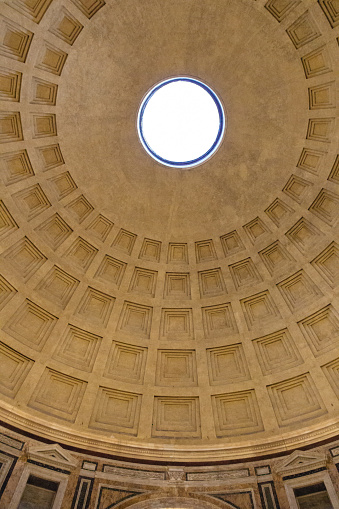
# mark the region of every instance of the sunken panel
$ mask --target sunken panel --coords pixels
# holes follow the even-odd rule
[[[56,136],[57,134],[56,115],[51,113],[36,113],[32,115],[33,127],[33,138],[38,139],[40,138]]]
[[[312,419],[326,414],[326,409],[315,386],[314,382],[309,373],[305,373],[296,377],[285,380],[269,386],[267,388],[271,401],[279,426],[282,427],[303,422],[308,419]]]
[[[332,361],[322,366],[323,371],[331,386],[338,398],[339,396],[339,358],[337,358]]]
[[[0,342],[0,363],[1,367],[0,374],[0,392],[6,396],[14,398],[24,383],[26,378],[34,363],[34,361],[24,356],[19,352]]]
[[[309,94],[309,106],[310,110],[334,108],[336,108],[336,99],[335,82],[332,82],[320,84],[309,88],[308,92]]]
[[[321,33],[316,24],[309,11],[307,11],[297,19],[286,31],[296,49],[298,49],[314,40],[319,37]]]
[[[85,197],[83,194],[74,199],[71,203],[67,204],[66,208],[72,213],[79,223],[82,223],[94,209],[94,208],[90,203]]]
[[[18,274],[22,277],[25,282],[44,264],[47,259],[35,245],[25,236],[5,251],[2,255],[12,266]]]
[[[168,251],[167,262],[170,263],[184,263],[184,264],[188,263],[188,248],[187,243],[177,243],[171,242],[168,247]]]
[[[48,171],[54,168],[64,164],[64,161],[59,144],[52,144],[50,145],[46,145],[42,147],[38,147],[37,150],[38,153],[43,166],[43,171]],[[58,176],[53,179],[56,179],[60,176]]]
[[[6,143],[18,141],[23,141],[23,136],[21,120],[20,112],[1,111],[0,114],[0,143]]]
[[[63,270],[59,266],[54,266],[40,282],[35,289],[46,298],[63,309],[64,309],[70,300],[74,292],[79,284],[79,280],[74,277]]]
[[[259,252],[261,258],[270,274],[276,276],[284,273],[289,270],[294,260],[293,258],[279,240],[277,240]]]
[[[250,379],[250,375],[242,344],[236,344],[230,345],[207,349],[207,356],[209,373],[210,385],[216,385],[235,383]]]
[[[106,283],[110,283],[119,287],[125,272],[127,264],[120,260],[114,258],[108,255],[105,255],[94,277]]]
[[[194,333],[192,309],[174,308],[164,308],[161,313],[160,334],[160,339],[171,340],[187,340],[194,339]]]
[[[113,242],[112,246],[124,252],[129,255],[131,255],[137,236],[135,234],[121,228]]]
[[[198,397],[168,397],[156,396],[154,400],[152,435],[153,437],[172,438],[178,437],[181,438],[199,438],[201,435],[201,431],[199,401]]]
[[[32,82],[32,99],[31,104],[40,104],[44,105],[53,106],[56,104],[58,85],[55,84],[37,77],[33,77]]]
[[[284,187],[283,192],[287,194],[291,198],[300,204],[303,200],[309,187],[312,186],[312,183],[302,178],[295,175],[292,175]]]
[[[197,262],[202,262],[215,260],[218,258],[217,257],[214,245],[213,240],[209,239],[204,241],[195,242],[195,246],[196,258]]]
[[[241,304],[247,325],[249,330],[259,327],[259,328],[266,324],[273,322],[280,317],[280,313],[269,292],[267,290],[254,295],[253,295],[241,300]]]
[[[337,347],[339,336],[339,318],[337,313],[333,307],[330,304],[301,320],[298,324],[306,340],[314,355],[318,356]]]
[[[331,117],[325,118],[317,118],[309,119],[309,122],[307,131],[306,138],[313,141],[317,141],[326,143],[330,143],[333,131],[335,119]]]
[[[233,229],[233,231],[226,234],[220,237],[220,240],[226,257],[242,251],[245,249],[242,241],[237,231]]]
[[[22,73],[17,71],[1,67],[0,68],[0,100],[7,101],[20,102],[20,96],[22,77]]]
[[[0,158],[2,169],[2,175],[6,186],[7,185],[11,185],[24,179],[34,176],[34,172],[27,152],[24,148],[24,150],[15,151],[6,153],[1,155]]]
[[[205,336],[208,337],[222,336],[226,336],[239,333],[238,331],[233,312],[232,307],[230,303],[224,303],[226,304],[221,304],[202,308],[203,323],[204,327]]]
[[[101,337],[79,328],[72,325],[68,324],[66,331],[53,354],[53,358],[63,363],[78,369],[88,372],[92,371],[101,342]]]
[[[94,408],[89,425],[90,428],[105,430],[116,433],[120,433],[137,436],[138,430],[142,395],[136,393],[120,391],[105,387],[99,387]]]
[[[147,348],[115,341],[112,344],[103,375],[111,379],[120,380],[131,383],[142,384],[144,379],[147,355]]]
[[[311,78],[323,74],[325,74],[332,71],[332,67],[329,54],[326,45],[323,45],[302,57],[301,59],[306,77],[307,78]]]
[[[60,76],[64,67],[68,54],[46,41],[43,41],[42,46],[38,60],[36,64],[36,67],[50,73]]]
[[[21,26],[6,18],[3,18],[1,23],[3,36],[0,40],[0,55],[14,59],[20,62],[25,62],[33,37],[33,33]]]
[[[92,262],[94,258],[98,252],[98,249],[82,238],[78,237],[65,253],[64,257],[78,269],[82,271],[86,271]]]
[[[157,278],[157,272],[149,269],[139,268],[141,267],[136,267],[132,276],[131,283],[130,281],[129,291],[143,295],[148,295],[154,298],[156,288]]]
[[[263,374],[266,375],[286,370],[296,366],[302,364],[303,360],[288,329],[284,329],[253,340],[253,343],[258,360]]]
[[[71,234],[73,230],[69,226],[57,212],[51,217],[49,218],[37,227],[35,229],[41,236],[44,241],[54,250],[56,250]]]
[[[14,219],[3,202],[0,199],[0,238],[2,238],[6,236],[14,231],[18,229],[18,226]]]
[[[262,280],[251,258],[247,258],[229,266],[229,268],[236,290],[241,289],[249,285],[254,285],[258,283]]]
[[[88,287],[83,297],[80,302],[76,312],[79,315],[85,320],[87,320],[102,327],[106,327],[112,312],[115,300],[115,298],[109,295],[91,287]]]
[[[339,23],[339,6],[337,0],[318,0],[318,2],[329,22],[332,28],[338,25]]]
[[[294,210],[284,202],[278,198],[276,198],[272,204],[265,210],[266,213],[275,224],[275,225],[279,227],[282,223]]]
[[[222,394],[212,396],[212,405],[214,417],[216,434],[219,438],[223,437],[241,435],[260,432],[264,429],[256,396],[254,389],[245,391]]]
[[[62,40],[70,45],[74,45],[73,44],[83,28],[83,26],[69,11],[62,7],[58,12],[56,17],[52,25],[49,30],[52,33]]]
[[[12,299],[17,292],[17,291],[1,274],[0,276],[0,310]]]
[[[18,308],[3,328],[4,331],[22,343],[38,351],[41,351],[55,326],[58,318],[56,317],[30,300],[26,299],[22,305]]]
[[[149,338],[151,326],[152,316],[152,307],[126,301],[121,312],[117,329],[123,332],[143,337]]]
[[[251,221],[243,226],[244,229],[253,244],[256,240],[262,237],[265,233],[269,233],[270,231],[269,229],[262,220],[258,217],[257,217]]]
[[[309,148],[303,148],[302,152],[297,165],[300,168],[312,174],[317,175],[319,174],[320,165],[326,153],[326,152],[321,151]]]
[[[53,418],[58,418],[70,422],[74,422],[77,416],[86,388],[86,382],[54,370],[47,367],[40,379],[36,388],[33,393],[28,405],[29,407],[39,411]]]
[[[58,200],[61,200],[76,190],[77,186],[74,181],[69,172],[67,171],[56,176],[48,180],[53,183],[54,189],[57,196]],[[78,218],[79,216],[76,211],[80,212],[80,210],[76,208],[74,212]]]
[[[290,241],[295,245],[302,254],[306,254],[310,248],[313,248],[319,240],[321,233],[317,228],[303,217],[289,230],[285,234]]]
[[[265,7],[275,18],[280,23],[285,17],[289,15],[292,10],[300,3],[300,0],[268,0],[265,5]]]
[[[160,241],[144,238],[143,243],[139,254],[139,258],[151,261],[158,262],[160,261],[161,247],[161,243]]]
[[[330,191],[326,189],[321,189],[321,190],[316,198],[309,208],[309,210],[319,217],[321,219],[331,226],[335,224],[338,218],[339,212],[339,195]]]
[[[112,229],[113,225],[112,221],[111,221],[107,218],[101,214],[99,214],[89,225],[87,228],[87,232],[88,231],[98,239],[103,242],[104,242]]]
[[[214,296],[226,293],[226,289],[223,276],[220,267],[212,269],[198,272],[199,285],[201,297],[205,297]]]
[[[103,0],[71,0],[82,12],[89,19],[95,14],[105,5],[105,1]]]
[[[39,184],[37,184],[26,188],[14,194],[13,198],[16,202],[16,203],[23,213],[28,221],[32,220],[35,217],[40,214],[48,208],[52,206],[46,195]]]
[[[321,275],[327,282],[333,289],[338,285],[339,281],[339,249],[338,245],[334,242],[333,242],[323,251],[311,262],[313,266]]]
[[[195,350],[178,350],[172,349],[170,350],[158,350],[157,366],[156,371],[156,385],[173,387],[178,386],[197,386],[197,372]]]
[[[46,12],[52,1],[53,0],[6,0],[6,3],[20,12],[36,23],[39,23]]]
[[[336,159],[331,170],[328,180],[333,182],[335,183],[339,183],[339,154],[336,158]]]
[[[170,272],[165,274],[164,298],[183,299],[187,299],[191,298],[190,275],[189,273]]]
[[[302,269],[286,279],[277,284],[277,286],[281,293],[285,301],[292,312],[296,312],[299,308],[304,307],[310,304],[320,297],[322,294],[318,287],[313,283],[308,275]]]

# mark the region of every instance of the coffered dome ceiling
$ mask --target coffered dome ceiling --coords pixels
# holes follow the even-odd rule
[[[211,461],[273,454],[339,435],[339,379],[338,256],[339,175],[337,105],[339,0],[144,0],[2,0],[0,38],[0,157],[2,190],[0,206],[1,264],[0,419],[35,434],[76,447],[133,458],[169,461]],[[162,166],[147,155],[138,139],[136,120],[141,101],[150,88],[167,77],[192,76],[210,85],[222,101],[229,121],[224,141],[215,155],[201,166],[185,171]]]

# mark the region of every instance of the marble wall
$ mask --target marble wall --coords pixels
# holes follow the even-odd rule
[[[296,450],[275,458],[201,466],[146,463],[140,464],[68,449],[64,446],[34,439],[0,426],[0,509],[36,508],[39,499],[39,509],[110,509],[114,507],[140,509],[152,508],[157,509],[179,508],[196,509],[230,508],[249,509],[298,509],[295,494],[303,494],[300,488],[317,485],[325,486],[328,497],[334,509],[339,509],[339,440],[307,450]],[[36,499],[31,486],[38,483],[32,477],[42,479],[39,489],[43,494]],[[326,498],[325,494],[313,496],[315,507],[324,508],[321,504]],[[55,497],[44,495],[43,489],[56,489]],[[44,498],[47,505],[43,505]]]

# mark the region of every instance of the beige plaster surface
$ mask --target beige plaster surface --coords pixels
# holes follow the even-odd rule
[[[237,2],[150,1],[138,9],[134,1],[109,4],[97,15],[76,51],[70,56],[59,91],[57,110],[64,153],[77,181],[85,183],[88,196],[119,223],[123,222],[130,230],[168,240],[194,240],[224,233],[250,220],[273,200],[289,176],[299,157],[308,123],[308,108],[304,74],[298,57],[287,35],[282,33],[268,14],[251,2],[241,0]],[[140,144],[136,129],[136,119],[141,100],[153,85],[169,77],[180,75],[197,77],[212,87],[223,102],[228,124],[223,143],[214,157],[199,167],[186,171],[167,168],[151,159]],[[105,193],[101,188],[105,181]]]

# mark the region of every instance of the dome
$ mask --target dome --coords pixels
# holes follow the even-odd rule
[[[2,2],[0,61],[0,155],[2,189],[0,207],[1,264],[0,287],[0,420],[15,428],[70,447],[140,460],[190,463],[240,459],[276,454],[332,438],[339,434],[339,385],[338,250],[339,176],[337,98],[339,12],[330,1],[286,0],[149,0],[145,2],[126,0],[10,0]],[[227,129],[218,150],[204,163],[189,169],[166,167],[149,156],[140,143],[137,126],[138,111],[144,97],[157,83],[183,75],[205,83],[220,98],[227,120]]]

